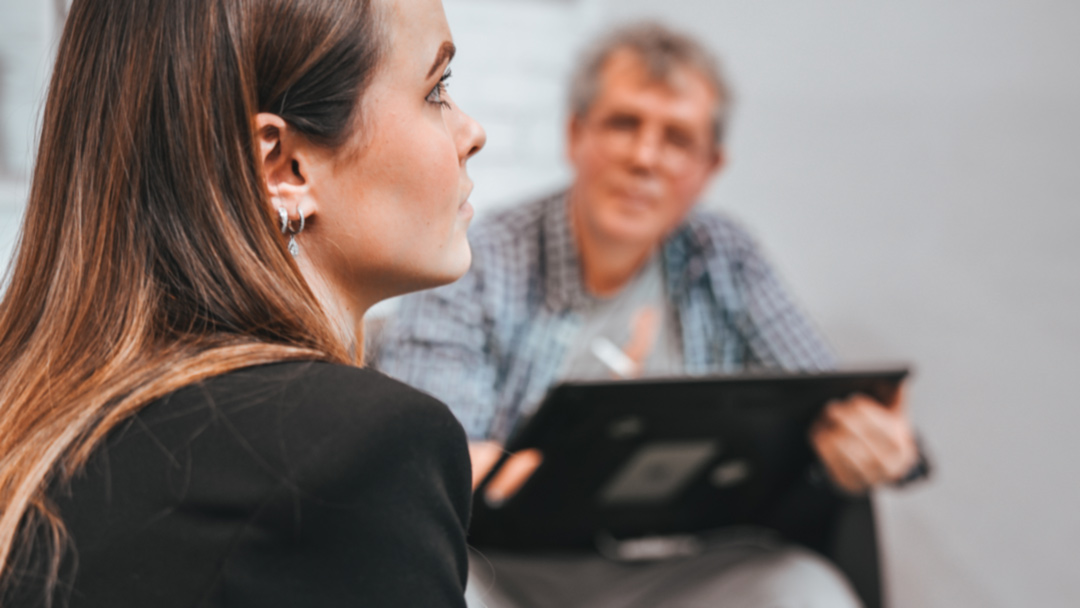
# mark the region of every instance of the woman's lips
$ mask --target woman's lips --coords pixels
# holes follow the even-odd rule
[[[470,217],[474,214],[474,209],[468,199],[466,199],[460,204],[458,212],[459,216]]]

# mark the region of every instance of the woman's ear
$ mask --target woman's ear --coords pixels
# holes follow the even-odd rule
[[[279,116],[269,113],[260,113],[255,116],[256,137],[258,152],[258,159],[261,165],[262,172],[275,214],[277,208],[284,208],[291,219],[298,220],[301,213],[308,219],[317,212],[317,205],[311,194],[310,184],[306,174],[308,160],[303,147],[306,141],[298,134]]]

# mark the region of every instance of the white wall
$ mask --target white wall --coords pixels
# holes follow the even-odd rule
[[[933,482],[905,492],[883,492],[879,498],[890,595],[894,607],[1080,606],[1080,579],[1075,574],[1080,555],[1080,449],[1074,439],[1080,415],[1069,372],[1080,363],[1080,273],[1073,267],[1080,259],[1080,4],[1061,1],[971,0],[870,3],[851,0],[749,2],[728,0],[605,0],[569,2],[446,0],[452,26],[463,51],[453,94],[489,128],[490,148],[475,159],[473,172],[484,192],[479,208],[521,200],[537,184],[565,176],[521,140],[503,136],[501,124],[507,114],[530,120],[512,106],[527,101],[516,86],[501,86],[498,103],[464,97],[472,78],[491,78],[500,71],[469,52],[506,53],[517,77],[530,66],[515,57],[547,53],[566,70],[565,54],[598,27],[637,16],[656,16],[699,35],[724,57],[739,97],[729,142],[731,163],[705,202],[734,212],[757,233],[800,298],[848,361],[908,360],[918,368],[911,399],[913,412],[938,465]],[[542,11],[578,21],[567,33],[546,25],[509,32],[477,17],[498,11],[507,14]],[[561,125],[556,124],[538,150],[561,152]],[[524,175],[521,185],[483,178],[498,172]],[[466,63],[491,72],[479,77],[464,67]]]
[[[443,0],[458,50],[454,63],[450,91],[456,103],[481,121],[489,136],[485,151],[470,161],[469,171],[476,184],[471,201],[481,213],[562,187],[571,175],[563,160],[563,138],[565,82],[578,48],[596,26],[603,23],[602,3],[592,1],[483,0]]]
[[[1080,257],[1080,117],[1080,70],[1080,5],[1067,2],[977,1],[881,3],[839,1],[757,3],[711,0],[637,0],[583,2],[593,19],[584,30],[642,15],[657,16],[699,35],[724,56],[739,96],[729,147],[731,166],[711,191],[706,204],[732,210],[756,231],[801,299],[848,361],[909,360],[917,366],[911,406],[939,467],[931,484],[905,492],[883,492],[878,500],[886,551],[889,592],[893,606],[1080,606],[1080,580],[1074,575],[1080,551],[1080,492],[1076,483],[1080,450],[1073,438],[1080,419],[1069,372],[1080,362],[1080,274],[1072,267]],[[459,39],[491,40],[506,36],[463,22],[452,24]],[[580,36],[548,38],[547,49],[580,42]],[[446,0],[450,6],[487,6],[479,1]],[[570,10],[567,4],[549,3],[548,11]],[[510,188],[506,200],[521,198]]]
[[[793,288],[847,360],[911,360],[919,369],[912,395],[913,412],[939,466],[933,482],[918,489],[878,497],[893,607],[1080,606],[1080,490],[1077,486],[1080,415],[1069,372],[1080,363],[1080,274],[1073,267],[1080,258],[1080,70],[1080,4],[1042,0],[909,0],[903,3],[700,0],[646,0],[444,0],[460,51],[451,90],[457,101],[488,126],[489,146],[470,166],[477,185],[474,202],[482,212],[558,186],[569,174],[561,159],[563,82],[575,50],[596,28],[635,15],[657,15],[700,35],[723,54],[739,96],[729,143],[732,164],[710,193],[707,204],[730,209],[757,233]],[[32,124],[48,46],[51,4],[0,0],[0,141],[6,173],[0,179],[0,253],[10,240],[26,166],[27,127]]]
[[[54,32],[57,28],[56,7],[52,1],[0,0],[0,79],[0,273],[6,265],[17,233],[26,192],[26,183],[32,161],[32,155],[42,98],[51,64]]]

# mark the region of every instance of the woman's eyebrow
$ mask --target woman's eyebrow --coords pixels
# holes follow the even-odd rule
[[[428,73],[426,78],[431,78],[438,70],[440,66],[447,62],[451,61],[456,53],[456,47],[452,42],[446,41],[440,47],[435,59],[434,63]]]

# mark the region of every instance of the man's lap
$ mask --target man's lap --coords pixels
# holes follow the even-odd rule
[[[528,608],[557,607],[622,608],[664,606],[694,608],[718,606],[738,608],[782,608],[786,606],[844,608],[861,605],[848,582],[832,564],[815,553],[799,547],[771,542],[726,541],[710,543],[699,555],[642,563],[615,562],[594,553],[524,554],[491,551],[473,552],[470,556],[470,575],[468,599],[470,608]]]

